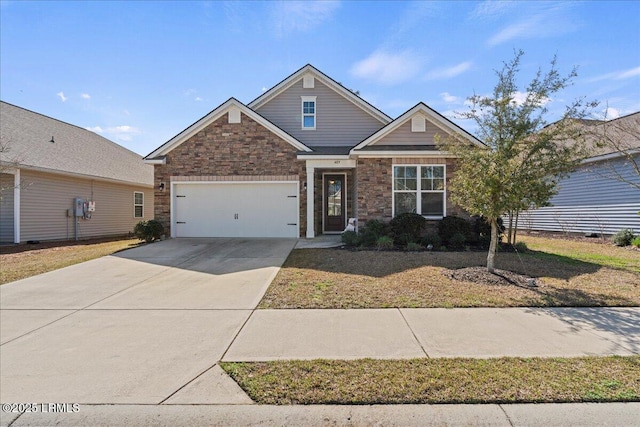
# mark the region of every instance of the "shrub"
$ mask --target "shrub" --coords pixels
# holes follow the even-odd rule
[[[407,245],[407,250],[410,251],[420,251],[424,249],[424,248],[421,244],[412,242],[409,242]]]
[[[474,217],[472,231],[473,235],[472,237],[472,241],[477,241],[482,245],[488,247],[491,239],[491,226],[489,222],[483,217]],[[502,218],[498,218],[498,241],[502,241],[503,236],[506,229],[503,223]]]
[[[516,252],[522,253],[526,253],[529,250],[525,242],[520,241],[513,245]]]
[[[390,225],[394,238],[396,244],[402,245],[406,245],[411,242],[416,243],[420,241],[422,233],[426,220],[420,215],[416,213],[407,212],[396,216],[390,221]]]
[[[631,243],[634,247],[636,247],[640,248],[640,236],[636,236]]]
[[[465,236],[461,233],[455,233],[449,240],[449,248],[453,250],[460,250],[464,249],[465,244],[467,240],[466,240]]]
[[[356,247],[360,245],[361,241],[361,237],[354,231],[346,231],[342,233],[342,243],[343,243],[348,247]]]
[[[378,250],[390,250],[394,248],[394,244],[392,238],[388,236],[383,236],[378,238],[376,242],[376,246]]]
[[[374,220],[368,220],[362,228],[361,231],[361,241],[364,246],[375,246],[379,238],[388,234],[389,232],[389,228],[388,224],[380,220],[372,219]]]
[[[612,240],[615,245],[620,246],[629,246],[634,239],[634,235],[632,230],[628,229],[621,229],[617,233],[613,235]]]
[[[152,242],[160,239],[164,233],[164,228],[160,222],[156,220],[152,220],[144,221],[144,220],[137,223],[134,228],[133,233],[138,239],[143,240],[147,243],[151,243]]]
[[[430,233],[426,235],[425,235],[422,240],[422,244],[424,247],[428,247],[430,245],[435,249],[439,248],[442,244],[442,241],[439,235],[434,233]]]
[[[465,241],[471,241],[472,237],[471,226],[470,222],[463,218],[453,216],[449,216],[442,219],[438,224],[438,233],[443,242],[448,244],[455,234],[461,234],[464,238]]]

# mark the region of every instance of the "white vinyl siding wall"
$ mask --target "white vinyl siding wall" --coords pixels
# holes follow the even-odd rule
[[[314,89],[303,89],[302,78],[291,87],[256,110],[261,115],[306,145],[315,146],[354,146],[383,127],[384,124],[316,79]],[[301,97],[312,96],[317,97],[316,119],[316,129],[312,132],[302,129]]]
[[[22,170],[21,181],[23,185],[21,189],[21,241],[40,240],[74,239],[74,217],[67,217],[67,210],[72,208],[74,198],[92,199],[96,204],[96,209],[88,220],[79,218],[79,238],[83,238],[114,235],[121,235],[131,232],[136,223],[143,219],[153,219],[153,189],[81,178]],[[143,218],[134,218],[134,191],[143,192],[146,205]]]
[[[13,174],[0,174],[0,187],[2,190],[0,202],[0,242],[5,243],[13,243],[14,239],[14,185],[15,179]]]
[[[607,173],[607,166],[600,164],[589,164],[581,167],[567,178],[560,181],[558,194],[550,200],[552,206],[524,212],[520,214],[518,226],[523,229],[585,233],[613,234],[623,228],[632,228],[636,233],[640,233],[640,190],[634,188],[629,184],[597,175]],[[611,163],[627,179],[632,180],[640,184],[640,178],[630,164],[619,158]]]

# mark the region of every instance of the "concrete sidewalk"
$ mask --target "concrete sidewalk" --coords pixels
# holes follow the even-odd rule
[[[535,357],[567,357],[591,355],[625,355],[640,354],[640,308],[471,308],[467,309],[368,309],[356,310],[255,310],[221,360],[228,361],[264,361],[284,359],[354,359],[361,358],[400,359],[427,357],[475,357],[480,358],[510,356]]]
[[[311,405],[307,406],[233,405],[80,405],[77,412],[67,413],[46,413],[2,414],[1,426],[24,426],[169,426],[306,426],[439,426],[558,427],[575,426],[579,427],[632,426],[640,425],[640,403],[583,404],[542,404],[478,405],[384,405],[364,406]]]

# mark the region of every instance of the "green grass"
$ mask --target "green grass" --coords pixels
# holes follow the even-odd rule
[[[629,248],[623,248],[617,247],[611,244],[603,244],[594,242],[555,238],[550,238],[530,236],[522,236],[518,240],[525,242],[528,248],[534,251],[533,255],[539,257],[544,257],[550,255],[554,255],[563,257],[567,263],[576,262],[584,262],[606,267],[636,272],[640,272],[640,252]]]
[[[620,357],[606,357],[555,358],[443,359],[383,360],[364,359],[349,361],[324,360],[239,363],[221,362],[221,366],[255,402],[262,404],[340,404],[509,403],[590,402],[640,401],[640,356]]]

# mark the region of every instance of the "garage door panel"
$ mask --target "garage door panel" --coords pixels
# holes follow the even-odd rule
[[[297,183],[286,182],[278,183],[249,183],[179,184],[175,186],[174,220],[177,237],[298,237],[298,206]]]

